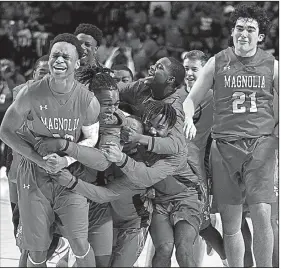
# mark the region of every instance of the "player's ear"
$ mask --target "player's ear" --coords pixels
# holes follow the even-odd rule
[[[262,42],[264,40],[265,36],[265,34],[259,34],[258,38],[258,42]]]
[[[80,60],[79,58],[76,62],[75,67],[76,70],[79,69],[80,65]]]
[[[171,84],[173,84],[175,81],[175,77],[174,76],[170,76],[169,78],[168,76],[167,82]]]
[[[234,28],[232,28],[231,31],[231,37],[233,37]]]

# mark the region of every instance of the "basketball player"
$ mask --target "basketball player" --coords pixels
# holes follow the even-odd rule
[[[212,226],[210,219],[210,202],[209,198],[210,190],[210,182],[211,178],[209,166],[209,155],[211,143],[211,131],[213,124],[213,91],[211,88],[207,93],[203,100],[196,109],[193,119],[197,132],[195,138],[192,140],[199,149],[201,164],[204,170],[204,175],[207,175],[206,182],[208,196],[204,211],[203,222],[200,228],[200,236],[205,239],[207,243],[214,247],[221,259],[223,264],[227,266],[227,262],[223,244],[223,240],[220,233]],[[184,57],[183,64],[186,72],[184,93],[183,94],[184,99],[185,99],[201,72],[208,59],[206,55],[201,51],[197,50],[193,50],[186,53]],[[195,252],[198,257],[198,262],[203,258],[200,253],[203,248],[201,240],[198,237],[200,248],[202,248]]]
[[[255,5],[239,5],[233,13],[231,18],[233,23],[232,35],[234,47],[230,47],[217,54],[207,62],[184,103],[184,108],[186,117],[185,124],[186,136],[192,137],[197,133],[192,119],[195,109],[210,88],[214,88],[214,104],[215,110],[214,114],[213,141],[211,152],[214,195],[218,202],[222,220],[225,249],[228,262],[230,267],[243,267],[244,244],[241,232],[242,207],[245,197],[249,207],[254,229],[254,251],[257,267],[272,267],[273,235],[270,221],[271,215],[271,203],[275,202],[274,191],[274,173],[276,160],[277,138],[272,135],[274,127],[273,104],[273,88],[278,91],[278,63],[273,56],[258,48],[257,44],[264,40],[269,21],[264,10]]]
[[[78,25],[78,26],[75,30],[74,35],[76,35],[78,39],[81,43],[84,50],[83,57],[82,55],[81,62],[81,67],[88,65],[97,65],[97,61],[96,54],[99,46],[100,46],[102,39],[103,34],[101,30],[97,27],[94,25],[86,23],[83,23]]]
[[[0,130],[0,135],[8,146],[22,155],[17,175],[17,181],[19,197],[19,207],[22,225],[21,235],[20,247],[29,251],[28,258],[28,266],[46,267],[46,251],[49,247],[52,237],[51,225],[55,220],[55,212],[60,220],[58,224],[63,235],[68,240],[77,260],[77,264],[82,267],[95,265],[95,257],[87,239],[88,233],[88,206],[85,198],[72,192],[70,189],[62,188],[50,179],[49,173],[56,173],[59,169],[46,160],[33,149],[36,142],[40,144],[36,137],[63,137],[77,142],[82,133],[90,142],[92,134],[92,127],[97,121],[100,108],[98,101],[88,90],[74,79],[74,72],[80,65],[80,59],[83,53],[80,43],[74,35],[68,34],[62,34],[55,37],[50,47],[49,68],[51,74],[32,84],[26,89],[21,91],[7,112]],[[67,148],[69,143],[67,139],[63,149]],[[18,134],[20,128],[25,131]]]

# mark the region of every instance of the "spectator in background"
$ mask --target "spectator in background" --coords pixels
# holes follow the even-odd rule
[[[147,15],[143,8],[142,7],[142,3],[138,2],[135,2],[135,6],[134,7],[127,10],[126,12],[126,16],[129,22],[129,27],[131,27],[139,31],[139,30],[144,28],[144,26],[147,22]]]
[[[113,38],[111,34],[106,34],[106,36],[102,39],[102,43],[100,47],[98,49],[96,55],[98,60],[101,64],[105,64],[106,61],[110,56],[114,48],[112,44]]]
[[[134,62],[132,56],[132,49],[129,47],[117,47],[113,49],[111,54],[105,63],[106,68],[110,68],[114,65],[124,65],[128,67],[134,75],[135,73],[135,67]]]

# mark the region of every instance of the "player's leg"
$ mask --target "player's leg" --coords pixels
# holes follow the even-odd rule
[[[120,229],[119,227],[118,231],[119,230],[117,237],[116,243],[113,249],[111,267],[133,267],[139,256],[145,241],[145,236],[144,232],[145,232],[143,228],[126,228]]]
[[[63,236],[68,239],[69,243],[77,262],[77,267],[95,267],[96,265],[95,257],[94,252],[91,246],[88,241],[88,215],[89,207],[86,198],[80,195],[63,188],[60,186],[55,186],[56,190],[55,202],[54,209],[58,216],[61,222],[60,227]]]
[[[197,264],[195,263],[194,254],[194,250],[193,246],[196,238],[198,236],[198,232],[199,226],[197,230],[188,222],[184,220],[177,222],[174,228],[174,236],[176,251],[176,255],[177,261],[180,267],[197,267]]]
[[[226,256],[224,248],[223,239],[221,235],[218,230],[213,227],[211,223],[207,226],[207,227],[199,232],[200,236],[205,240],[210,243],[211,247],[217,252],[223,262],[225,262],[225,264],[227,264],[226,260]]]
[[[273,256],[272,260],[273,266],[273,267],[278,268],[279,268],[279,234],[278,219],[272,219],[271,222],[273,231],[274,239]]]
[[[278,140],[274,137],[261,137],[255,141],[250,161],[245,165],[244,174],[246,189],[246,200],[249,205],[250,213],[253,225],[253,249],[257,267],[272,267],[273,241],[273,233],[271,223],[271,204],[276,201],[274,190],[274,176],[277,159]]]
[[[27,267],[46,267],[46,261],[47,251],[52,241],[51,226],[55,219],[50,200],[46,197],[51,197],[52,189],[52,183],[48,182],[45,171],[36,166],[24,158],[22,158],[19,164],[17,183],[18,196],[19,200],[18,204],[20,217],[20,223],[21,227],[18,229],[17,236],[17,244],[20,249],[28,250]]]
[[[112,220],[110,220],[105,223],[97,227],[89,227],[88,239],[94,251],[96,260],[96,266],[99,267],[109,267],[110,259],[112,254],[113,234],[113,225]],[[89,221],[89,224],[91,224],[91,221]]]
[[[223,232],[224,246],[227,259],[230,267],[243,267],[243,260],[245,248],[241,231],[242,211],[243,198],[240,187],[238,175],[235,171],[239,171],[242,165],[244,156],[242,151],[236,146],[220,140],[214,140],[212,144],[211,153],[211,160],[214,198],[217,202],[219,211],[221,215]]]
[[[171,259],[173,251],[174,245],[174,233],[172,225],[170,222],[168,214],[160,214],[156,212],[153,212],[151,224],[149,231],[155,248],[155,253],[152,260],[152,267],[171,267]]]
[[[248,223],[246,219],[247,212],[244,211],[242,217],[242,219],[241,230],[244,241],[245,246],[244,263],[244,267],[253,267],[254,264],[252,250],[252,238],[251,231],[250,231]]]

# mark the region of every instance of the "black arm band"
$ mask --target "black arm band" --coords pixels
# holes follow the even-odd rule
[[[75,181],[72,186],[67,189],[72,190],[73,190],[78,183],[78,178],[75,177]]]
[[[66,151],[68,148],[70,143],[69,140],[66,139],[66,146],[60,151]]]

